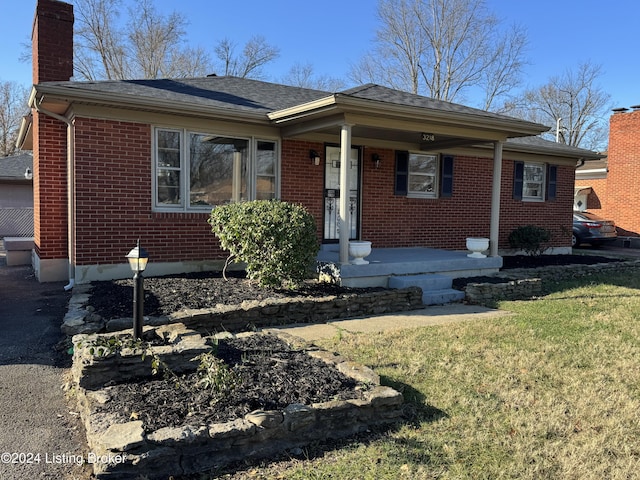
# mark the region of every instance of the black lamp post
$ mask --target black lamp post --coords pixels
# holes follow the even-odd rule
[[[137,245],[126,256],[129,262],[130,267],[134,273],[133,316],[133,334],[134,340],[141,338],[142,332],[144,309],[144,297],[143,276],[142,274],[146,267],[148,260],[148,253],[144,249],[140,247],[140,241],[138,238]]]

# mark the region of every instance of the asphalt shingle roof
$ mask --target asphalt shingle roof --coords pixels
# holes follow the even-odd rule
[[[206,77],[183,79],[161,79],[79,82],[49,82],[42,85],[52,85],[70,89],[77,93],[88,92],[130,96],[134,98],[144,98],[214,107],[254,114],[266,114],[280,110],[293,107],[333,95],[335,93],[230,76],[211,76]],[[417,107],[438,111],[471,115],[491,119],[522,121],[514,118],[470,107],[397,90],[373,84],[366,84],[336,93],[345,96],[397,105]]]
[[[589,150],[547,140],[543,138],[535,136],[528,136],[508,139],[506,144],[516,147],[523,147],[539,151],[542,149],[559,154],[570,156],[594,158],[600,158],[601,155]]]
[[[27,168],[33,170],[33,155],[29,152],[27,152],[7,157],[0,157],[0,178],[7,180],[25,180],[25,172]]]
[[[130,96],[132,104],[138,99],[215,108],[251,115],[264,115],[281,110],[294,107],[334,95],[334,92],[310,89],[230,76],[211,76],[198,78],[131,80],[83,82],[45,82],[43,86],[52,86],[66,90],[80,98],[84,95],[120,95],[125,102]],[[335,93],[337,97],[343,96],[396,105],[422,108],[438,111],[468,115],[489,120],[499,120],[529,123],[515,118],[466,106],[400,91],[374,84],[367,84]],[[598,157],[594,152],[549,141],[539,137],[523,137],[509,139],[506,143],[514,148],[555,153],[560,155],[593,158]]]
[[[204,106],[229,109],[251,113],[264,114],[316,100],[331,95],[330,92],[295,87],[235,77],[222,77],[212,76],[208,77],[185,79],[161,79],[82,82],[49,82],[42,84],[67,88],[78,93],[83,91],[97,93],[113,94],[190,104],[197,103]]]
[[[338,93],[341,94],[364,99],[383,102],[400,105],[411,106],[454,113],[467,114],[495,119],[518,120],[513,117],[498,114],[454,103],[423,96],[397,90],[374,84],[367,84],[340,92]]]

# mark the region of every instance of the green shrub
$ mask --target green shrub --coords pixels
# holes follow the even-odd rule
[[[523,250],[527,255],[534,256],[542,255],[549,246],[542,245],[551,241],[551,233],[545,228],[533,225],[528,225],[524,226],[521,226],[512,231],[508,238],[510,246],[517,249]]]
[[[314,218],[302,206],[275,200],[260,200],[248,202],[235,203],[219,206],[213,209],[209,219],[212,231],[220,240],[221,246],[230,252],[230,260],[245,263],[249,278],[257,280],[261,286],[272,287],[294,287],[302,282],[308,275],[312,267],[319,249]]]

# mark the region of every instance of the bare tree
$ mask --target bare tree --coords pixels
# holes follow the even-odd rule
[[[89,80],[106,79],[155,78],[178,78],[204,76],[214,71],[210,57],[203,48],[186,45],[187,21],[182,14],[175,12],[165,15],[156,9],[152,0],[135,0],[133,6],[128,9],[128,20],[120,18],[123,0],[75,0],[76,30],[75,68],[77,77]],[[223,74],[243,77],[260,78],[264,76],[263,67],[279,55],[278,49],[268,44],[262,36],[254,36],[244,46],[240,54],[236,54],[234,43],[227,39],[220,41],[214,48],[215,57],[221,61]]]
[[[16,83],[8,82],[0,82],[0,157],[11,155],[17,150],[16,143],[17,137],[22,119],[29,111],[27,103],[29,92],[27,88]]]
[[[377,32],[375,50],[352,68],[351,78],[358,81],[368,80],[415,93],[423,94],[446,101],[462,101],[470,91],[479,89],[484,93],[483,107],[488,110],[497,99],[513,86],[518,84],[524,62],[523,57],[527,42],[525,32],[519,27],[515,26],[507,30],[501,29],[500,21],[486,9],[485,0],[379,0],[378,11],[381,27]]]
[[[541,87],[524,91],[522,95],[505,104],[502,112],[548,125],[554,129],[545,135],[552,140],[557,137],[560,143],[578,147],[600,150],[605,148],[608,131],[607,114],[611,107],[611,97],[596,83],[602,74],[602,66],[587,62],[581,64],[575,69],[568,69],[561,75],[551,77],[547,83]],[[556,124],[560,127],[556,133]]]
[[[108,79],[146,78],[202,76],[210,72],[210,61],[203,49],[183,46],[187,22],[183,16],[175,12],[165,16],[156,10],[151,0],[137,0],[129,10],[129,19],[127,23],[120,20],[122,0],[75,0],[76,33],[75,66],[77,76],[86,80]]]
[[[305,88],[335,92],[345,88],[345,82],[340,79],[334,78],[324,75],[319,76],[315,75],[311,64],[305,64],[295,63],[284,77],[279,81],[284,84]]]
[[[74,69],[79,77],[87,80],[108,79],[118,79],[131,78],[128,69],[128,59],[126,53],[125,37],[118,27],[119,10],[122,0],[75,0],[74,14],[75,18],[75,34]]]
[[[263,67],[270,62],[276,59],[279,55],[279,49],[268,44],[263,36],[257,35],[251,37],[244,47],[241,54],[236,54],[236,49],[237,45],[229,39],[224,39],[218,43],[215,49],[216,58],[219,60],[221,69],[224,75],[236,76],[243,78],[253,78],[260,79],[265,77]]]

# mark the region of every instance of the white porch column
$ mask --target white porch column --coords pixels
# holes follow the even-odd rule
[[[500,213],[501,182],[502,172],[502,165],[503,141],[496,141],[494,144],[494,155],[493,172],[492,193],[490,227],[490,256],[498,256],[498,243],[499,235]]]
[[[349,177],[350,167],[349,169],[351,146],[351,125],[345,124],[341,127],[340,150],[340,194],[339,211],[340,215],[339,222],[339,263],[344,264],[349,263],[348,245],[350,234],[350,212],[349,208],[350,186]]]

